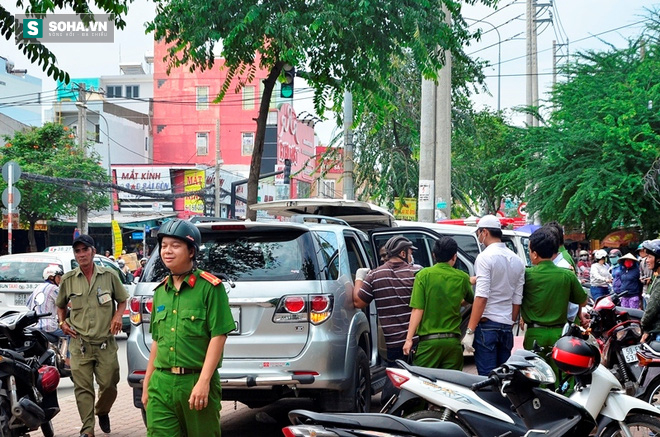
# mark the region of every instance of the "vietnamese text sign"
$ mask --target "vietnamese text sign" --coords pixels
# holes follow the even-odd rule
[[[15,42],[32,43],[114,43],[114,17],[109,14],[36,14],[32,15],[19,14],[15,15]]]
[[[401,198],[395,198],[394,203],[394,215],[396,219],[401,220],[416,221],[416,215],[417,199],[413,198],[403,198],[403,203]]]
[[[184,183],[184,192],[194,192],[202,190],[205,186],[206,179],[205,176],[205,170],[185,170]],[[200,214],[204,214],[204,201],[200,196],[196,195],[194,196],[186,196],[184,199],[184,210],[190,212]]]

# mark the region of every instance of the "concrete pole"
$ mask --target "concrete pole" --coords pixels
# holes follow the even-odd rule
[[[433,80],[422,79],[421,98],[420,129],[420,151],[419,174],[418,207],[418,220],[422,222],[432,223],[434,220],[434,201],[435,197],[434,192],[435,187],[434,180],[436,152],[435,148],[436,122],[435,110],[436,98],[436,86]]]
[[[526,0],[526,106],[531,107],[533,104],[532,71],[532,35],[534,11],[532,7],[533,3],[533,0]],[[533,126],[533,118],[531,112],[526,115],[526,123],[528,127]]]
[[[532,58],[532,73],[531,77],[532,81],[532,105],[537,109],[539,104],[538,83],[538,60],[537,31],[536,10],[537,12],[536,0],[531,0],[532,4],[532,21],[531,25],[532,29],[532,46],[531,50]],[[533,117],[533,126],[538,127],[539,125],[539,121],[538,117]]]
[[[556,85],[557,73],[557,45],[556,40],[552,40],[553,54],[553,90],[555,86]]]
[[[436,142],[435,177],[435,204],[436,208],[434,221],[445,218],[451,218],[451,133],[452,129],[451,116],[451,75],[452,65],[451,52],[447,50],[445,54],[445,63],[439,74],[439,78],[436,96]],[[446,24],[451,25],[451,16],[443,4]]]
[[[353,200],[355,199],[354,185],[354,154],[353,133],[352,129],[353,121],[353,110],[352,93],[349,91],[345,91],[344,96],[344,161],[343,184],[343,189],[344,199]]]
[[[223,163],[220,146],[220,122],[219,117],[216,121],[215,131],[216,129],[216,139],[215,143],[216,147],[215,172],[215,208],[214,213],[215,217],[220,217],[221,212],[220,205],[221,190],[220,175],[220,168]]]
[[[86,93],[85,84],[79,84],[79,100],[81,104],[78,105],[78,142],[79,147],[83,152],[83,156],[86,156]],[[77,224],[80,234],[88,234],[88,203],[85,201],[78,206]],[[88,191],[85,187],[83,191],[86,196]]]

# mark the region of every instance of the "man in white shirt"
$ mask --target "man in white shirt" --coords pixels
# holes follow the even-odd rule
[[[512,325],[518,320],[522,298],[525,268],[522,260],[501,241],[502,235],[500,220],[492,215],[486,215],[480,219],[477,225],[477,239],[486,246],[485,250],[477,256],[475,263],[476,279],[475,297],[467,330],[462,342],[467,352],[474,352],[475,364],[480,375],[488,375],[491,370],[505,362],[510,357],[513,344]]]

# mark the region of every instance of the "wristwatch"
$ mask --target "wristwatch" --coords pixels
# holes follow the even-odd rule
[[[65,322],[66,324],[66,320],[62,320],[64,321],[60,321],[58,324],[59,327],[61,327]]]
[[[466,328],[466,334],[469,335],[474,334],[474,331],[469,328]]]

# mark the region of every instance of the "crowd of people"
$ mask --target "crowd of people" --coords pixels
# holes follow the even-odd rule
[[[503,243],[500,220],[488,214],[477,222],[477,238],[483,249],[476,259],[474,277],[454,268],[458,247],[456,241],[450,237],[439,237],[433,248],[434,265],[425,269],[410,263],[416,247],[403,236],[394,236],[381,249],[381,266],[373,270],[358,272],[354,292],[354,305],[360,309],[374,300],[387,345],[387,365],[402,357],[419,366],[460,370],[463,366],[463,351],[473,352],[478,374],[486,375],[509,358],[513,347],[513,327],[518,324],[525,329],[524,347],[530,350],[535,343],[541,347],[551,347],[560,337],[566,321],[586,326],[589,321],[584,307],[590,293],[594,300],[612,293],[618,294],[622,306],[642,309],[652,305],[652,311],[659,313],[648,317],[647,325],[651,330],[654,322],[660,326],[660,292],[655,300],[649,298],[653,293],[652,281],[656,270],[655,256],[660,254],[659,240],[647,241],[640,245],[634,253],[623,254],[619,249],[587,251],[581,249],[577,261],[565,250],[563,229],[557,221],[549,223],[532,233],[528,242],[532,267],[526,268],[520,258]],[[461,334],[461,305],[473,304],[465,333]]]

